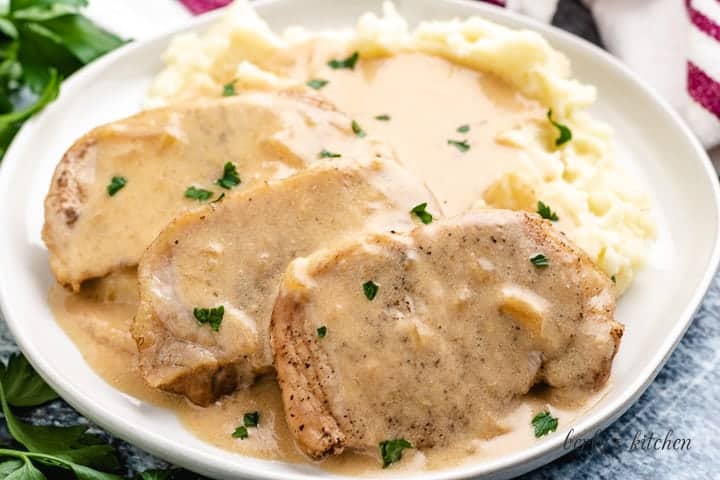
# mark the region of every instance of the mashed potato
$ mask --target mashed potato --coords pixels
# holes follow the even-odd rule
[[[165,56],[166,68],[157,76],[150,90],[147,105],[153,107],[205,97],[217,97],[229,80],[237,88],[274,89],[302,86],[327,59],[357,51],[363,60],[416,53],[437,57],[498,79],[521,95],[546,109],[552,109],[554,119],[572,129],[572,141],[560,147],[554,146],[558,131],[544,116],[506,125],[494,135],[493,142],[518,151],[518,160],[509,169],[493,175],[467,208],[495,207],[536,211],[539,199],[550,206],[560,217],[558,225],[575,243],[585,250],[616,283],[619,294],[625,290],[644,261],[648,243],[655,235],[648,194],[614,161],[612,130],[588,116],[585,109],[595,101],[595,89],[572,79],[569,61],[535,32],[512,30],[477,17],[462,20],[423,22],[413,31],[390,3],[385,4],[382,17],[369,12],[360,18],[355,28],[333,32],[310,32],[296,26],[280,34],[274,33],[246,2],[238,0],[207,33],[180,35],[174,39]]]

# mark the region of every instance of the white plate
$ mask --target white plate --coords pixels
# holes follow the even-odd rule
[[[89,368],[76,348],[53,319],[46,300],[51,277],[40,233],[43,219],[43,200],[55,165],[73,140],[92,127],[136,112],[152,77],[162,68],[160,58],[172,33],[148,41],[129,45],[91,65],[64,84],[60,98],[21,130],[0,168],[0,194],[4,205],[0,210],[0,306],[16,340],[33,365],[55,390],[80,412],[114,434],[176,464],[218,478],[254,477],[259,478],[298,479],[327,474],[309,465],[294,465],[239,456],[206,444],[185,431],[170,412],[133,399],[111,388]],[[570,58],[578,79],[598,86],[599,100],[593,113],[616,128],[621,161],[646,182],[654,197],[661,235],[651,254],[651,262],[619,304],[618,318],[627,328],[614,367],[612,387],[608,395],[574,426],[576,436],[584,436],[603,428],[620,416],[647,387],[684,333],[709,284],[718,263],[719,196],[717,178],[703,149],[668,106],[609,55],[569,34],[481,3],[446,0],[398,0],[399,11],[413,22],[423,19],[441,19],[479,15],[511,27],[537,30]],[[381,0],[272,0],[255,2],[256,7],[275,29],[299,23],[313,29],[352,25],[358,15],[367,10],[379,11]],[[416,475],[417,479],[461,478],[481,474],[501,478],[526,472],[562,455],[567,426],[529,448],[491,461]],[[215,15],[196,20],[183,30],[203,30],[214,19]]]

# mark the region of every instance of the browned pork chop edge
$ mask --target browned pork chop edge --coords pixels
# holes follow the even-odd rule
[[[281,290],[272,314],[270,329],[271,343],[275,356],[275,365],[283,399],[286,421],[302,451],[315,461],[330,455],[341,454],[345,447],[345,436],[329,409],[327,399],[320,382],[316,368],[317,363],[313,353],[313,337],[303,328],[305,319],[304,304],[297,294],[287,294]]]

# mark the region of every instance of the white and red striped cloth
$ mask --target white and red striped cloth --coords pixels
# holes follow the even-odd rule
[[[602,38],[607,49],[622,60],[642,78],[651,85],[680,112],[706,148],[717,147],[713,155],[716,166],[720,167],[720,0],[676,0],[583,0],[593,12]],[[174,0],[92,0],[88,14],[107,27],[129,37],[140,38],[181,23],[191,14],[199,14],[227,4],[233,0],[179,0],[187,9],[183,8]],[[552,19],[558,0],[484,0],[489,3],[514,10],[547,22]]]

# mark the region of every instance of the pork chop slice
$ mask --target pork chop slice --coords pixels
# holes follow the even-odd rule
[[[138,345],[141,370],[150,386],[184,395],[197,404],[206,405],[222,395],[252,382],[254,378],[272,368],[268,328],[281,277],[289,262],[295,258],[369,231],[408,230],[420,221],[409,211],[418,204],[430,202],[429,210],[438,213],[431,193],[397,164],[376,159],[362,163],[346,160],[318,164],[289,178],[256,186],[178,217],[163,230],[142,258],[139,267],[140,305],[131,331]],[[213,325],[212,315],[221,317],[221,323]]]
[[[534,214],[488,209],[419,227],[410,233],[373,235],[338,248],[318,252],[289,264],[272,316],[271,341],[287,421],[300,449],[315,460],[349,449],[361,452],[377,448],[379,442],[403,438],[416,447],[443,445],[459,438],[488,438],[501,432],[501,418],[511,403],[540,382],[559,389],[591,391],[605,383],[624,328],[614,321],[615,299],[611,282],[586,256],[549,223]]]
[[[325,101],[306,94],[288,91],[275,93],[259,92],[148,111],[92,130],[77,141],[66,153],[56,168],[45,202],[45,220],[43,238],[49,250],[51,268],[57,281],[77,291],[84,280],[136,265],[141,255],[158,233],[175,215],[194,208],[202,201],[209,201],[223,193],[245,188],[259,181],[285,177],[323,158],[322,152],[340,152],[362,158],[382,154],[383,147],[375,142],[359,138],[351,129],[352,121]],[[196,198],[187,198],[186,193],[193,186]],[[222,186],[217,182],[229,174]]]

